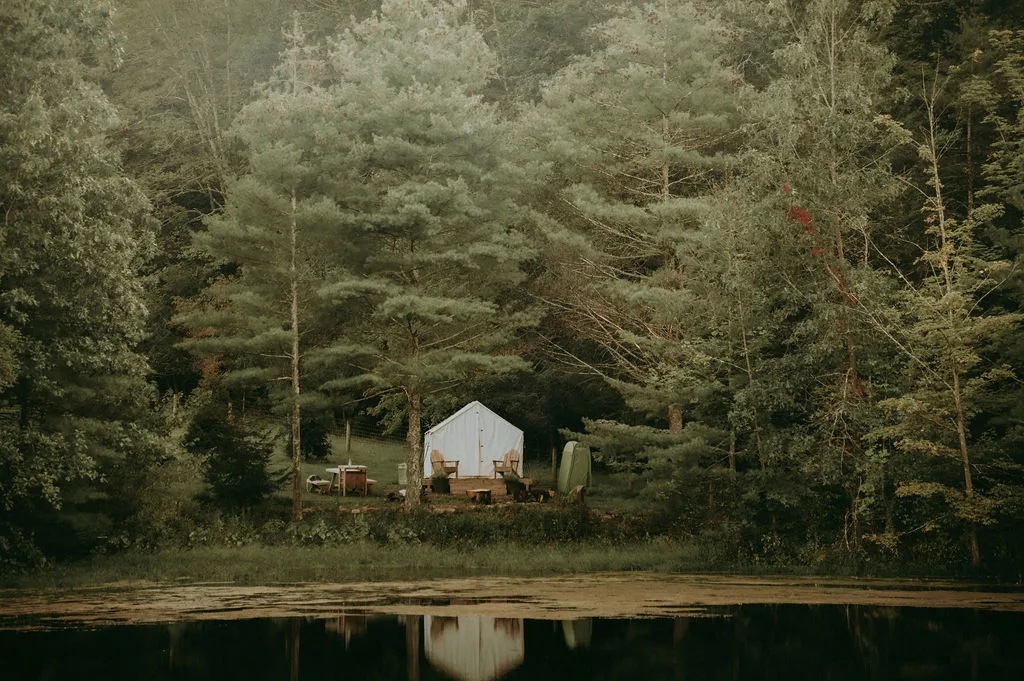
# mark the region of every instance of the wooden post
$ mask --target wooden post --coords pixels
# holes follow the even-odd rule
[[[346,418],[345,425],[345,431],[346,453],[351,453],[351,418]]]

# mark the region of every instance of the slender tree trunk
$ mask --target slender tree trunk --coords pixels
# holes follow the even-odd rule
[[[963,470],[965,497],[970,501],[974,495],[974,489],[968,445],[966,435],[966,415],[962,401],[959,373],[955,367],[952,373],[956,427]],[[971,566],[980,568],[981,560],[976,525],[971,523],[968,530],[968,538],[971,557]]]
[[[967,219],[972,220],[974,204],[974,174],[973,151],[973,107],[968,105],[966,117],[966,149],[965,170],[967,185]]]
[[[849,517],[850,529],[852,537],[852,542],[855,547],[860,547],[860,521],[858,508],[858,504],[862,482],[855,481],[855,484],[849,485],[848,494],[850,498]],[[847,543],[849,549],[849,540]]]
[[[856,347],[849,327],[846,310],[850,307],[851,300],[846,285],[845,275],[847,267],[843,235],[841,225],[837,225],[835,235],[837,271],[831,273],[841,297],[842,306],[839,318],[840,332],[844,339],[846,347],[848,364],[848,379],[857,394],[859,384],[857,373]],[[829,18],[829,38],[828,42],[829,60],[829,87],[828,106],[833,116],[838,116],[838,49],[841,38],[838,24],[840,19],[835,6],[832,6]],[[838,194],[840,185],[837,161],[833,160],[829,167],[830,182]],[[837,137],[839,132],[833,128],[830,133],[834,141]]]
[[[941,179],[938,164],[939,152],[937,142],[934,97],[934,90],[932,97],[926,97],[929,128],[929,161],[934,189],[934,203],[935,215],[940,237],[940,265],[943,275],[944,288],[947,298],[952,298],[954,287],[950,258],[951,246],[945,216]],[[958,440],[958,447],[962,465],[965,497],[969,500],[973,499],[974,489],[971,468],[971,461],[967,438],[967,418],[963,400],[960,369],[954,356],[950,362],[950,387],[954,410],[954,419]],[[979,567],[981,562],[976,527],[972,522],[968,530],[968,536],[972,566]],[[955,313],[951,305],[947,310],[947,319],[951,329],[956,324]]]
[[[728,457],[728,467],[734,474],[736,471],[736,461],[737,457],[736,452],[736,431],[734,427],[730,431],[730,435]]]
[[[857,345],[850,325],[851,311],[857,307],[857,298],[849,289],[846,274],[849,268],[846,252],[845,237],[841,218],[836,218],[834,227],[835,268],[830,265],[826,267],[839,295],[838,331],[844,345],[847,364],[844,380],[835,398],[837,413],[848,414],[853,404],[865,395],[858,371]],[[829,83],[828,106],[832,117],[839,117],[838,82],[840,77],[839,54],[843,37],[840,25],[841,18],[836,4],[832,4],[829,19],[828,57]],[[851,541],[855,547],[860,543],[857,509],[858,482],[852,474],[848,475],[845,465],[840,464],[840,471],[850,502],[844,525],[844,539],[848,549]],[[841,462],[858,450],[860,434],[844,427],[841,448]],[[829,180],[835,195],[840,195],[843,189],[839,174],[838,160],[833,159],[829,166]],[[834,148],[838,147],[839,130],[833,126],[830,133]],[[865,233],[865,255],[867,252],[867,234]]]
[[[291,259],[289,269],[290,278],[291,332],[291,369],[292,399],[291,422],[292,458],[292,521],[297,522],[302,519],[301,443],[301,410],[299,401],[300,393],[300,338],[298,313],[297,246],[296,197],[293,189],[291,200],[292,209],[290,231]]]
[[[746,373],[749,387],[755,385],[755,378],[751,361],[746,327],[745,322],[745,313],[742,304],[740,305],[741,325],[741,333]],[[760,427],[758,421],[758,416],[755,410],[754,416],[753,431],[757,452],[759,467],[763,473],[766,469],[766,464],[764,458],[760,434]],[[731,461],[732,468],[735,470],[735,461],[733,457]]]
[[[681,435],[683,431],[683,414],[681,406],[676,405],[670,405],[668,410],[669,432],[674,435]]]
[[[406,506],[413,507],[419,505],[423,478],[422,462],[423,458],[421,425],[422,405],[422,396],[418,387],[406,387],[406,393],[408,401],[407,458],[407,476],[408,482],[406,496]]]

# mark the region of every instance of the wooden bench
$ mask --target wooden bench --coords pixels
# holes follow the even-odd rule
[[[320,494],[326,494],[330,491],[332,483],[328,480],[323,479],[316,475],[312,475],[307,478],[306,482],[307,490],[312,492],[316,492]]]

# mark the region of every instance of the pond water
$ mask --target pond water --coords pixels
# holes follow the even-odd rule
[[[0,631],[0,679],[29,681],[146,679],[336,681],[342,679],[420,681],[451,679],[464,681],[610,679],[828,679],[833,680],[926,679],[1015,680],[1024,678],[1024,612],[958,608],[780,604],[706,607],[687,617],[528,619],[474,615],[348,615],[325,618],[287,617],[63,628],[13,628]]]

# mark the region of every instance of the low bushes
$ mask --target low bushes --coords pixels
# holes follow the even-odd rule
[[[502,542],[511,542],[525,545],[587,541],[625,541],[646,536],[648,532],[642,519],[595,512],[582,506],[511,505],[476,508],[457,511],[439,511],[426,508],[409,512],[403,508],[389,508],[350,510],[310,509],[301,523],[290,523],[266,514],[233,515],[216,509],[209,509],[164,526],[160,537],[135,546],[149,549],[263,545],[268,546],[324,546],[368,540],[383,545],[427,544],[445,548],[491,545]]]

